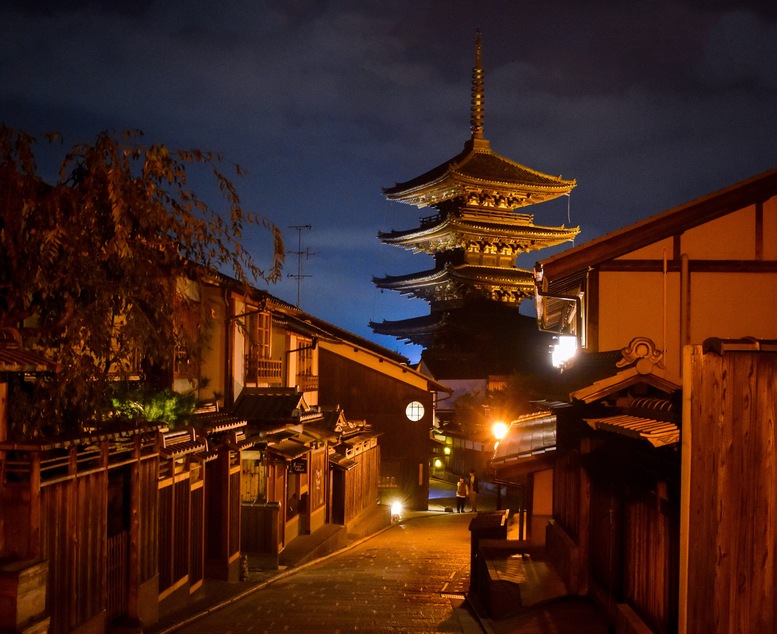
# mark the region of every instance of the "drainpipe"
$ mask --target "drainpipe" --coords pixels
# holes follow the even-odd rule
[[[667,347],[667,249],[663,248],[663,295],[662,326],[662,351],[664,360],[666,359]]]
[[[234,401],[234,392],[232,372],[233,364],[233,334],[232,336],[233,321],[230,315],[232,311],[232,303],[228,296],[228,290],[224,288],[225,322],[224,355],[225,358],[224,383],[224,408],[229,411]]]
[[[686,345],[690,343],[690,322],[691,294],[690,283],[689,260],[686,252],[681,255],[680,288],[680,334],[679,351],[682,359],[683,350]]]
[[[691,477],[692,422],[691,412],[692,362],[693,346],[683,346],[683,373],[681,447],[680,515],[679,555],[678,634],[685,634],[687,630],[688,595],[689,537]]]

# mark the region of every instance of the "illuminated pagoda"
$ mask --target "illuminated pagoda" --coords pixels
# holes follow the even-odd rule
[[[496,154],[483,136],[484,108],[484,74],[481,64],[481,44],[478,30],[472,79],[471,136],[461,153],[422,175],[383,190],[389,200],[435,210],[420,218],[420,226],[411,230],[382,232],[377,235],[383,243],[434,256],[434,269],[405,275],[373,278],[375,286],[426,300],[430,306],[430,315],[396,321],[370,322],[374,332],[414,343],[424,347],[423,360],[470,361],[474,357],[490,359],[489,373],[510,373],[514,368],[515,345],[506,345],[507,338],[525,339],[537,332],[535,321],[518,313],[519,302],[534,295],[533,272],[516,267],[516,258],[523,253],[572,241],[579,232],[579,228],[537,225],[524,208],[571,193],[577,182],[545,174]]]

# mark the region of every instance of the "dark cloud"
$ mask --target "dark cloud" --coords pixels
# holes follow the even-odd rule
[[[777,64],[777,3],[692,0],[627,2],[558,0],[548,2],[408,0],[322,2],[315,0],[215,3],[209,0],[126,2],[57,0],[48,2],[7,1],[0,8],[0,121],[38,133],[59,129],[68,144],[93,138],[100,129],[141,128],[149,141],[221,151],[249,172],[239,185],[244,201],[277,222],[295,240],[293,225],[312,224],[304,240],[316,254],[306,263],[302,308],[368,337],[367,321],[426,313],[426,304],[375,290],[370,277],[408,272],[430,266],[426,259],[379,244],[377,231],[414,227],[420,213],[415,208],[385,202],[380,189],[420,174],[457,153],[469,135],[469,104],[475,28],[482,28],[486,89],[485,133],[498,153],[542,171],[578,180],[571,198],[532,208],[538,223],[581,225],[583,241],[777,165]],[[296,281],[288,277],[271,291],[292,302],[296,296]],[[381,337],[380,343],[406,351],[402,345]]]

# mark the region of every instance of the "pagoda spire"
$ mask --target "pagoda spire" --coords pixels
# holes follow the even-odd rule
[[[481,62],[481,32],[478,28],[476,32],[475,55],[475,64],[472,73],[471,106],[471,117],[470,121],[472,140],[478,140],[483,138],[484,106],[484,73]]]

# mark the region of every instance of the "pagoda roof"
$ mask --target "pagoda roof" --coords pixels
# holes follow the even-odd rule
[[[435,303],[455,299],[460,299],[469,294],[484,294],[498,301],[510,303],[518,303],[534,294],[534,284],[532,272],[523,269],[469,264],[454,265],[447,263],[444,267],[399,276],[373,277],[373,282],[377,287],[398,291],[404,295],[411,295]]]
[[[401,231],[380,232],[377,237],[384,243],[402,247],[415,252],[435,253],[444,250],[464,247],[471,241],[512,246],[516,251],[525,252],[557,245],[566,241],[573,241],[580,231],[579,227],[572,228],[539,226],[533,224],[531,215],[505,211],[466,208],[448,216],[438,215],[422,221],[420,228]]]
[[[551,369],[547,359],[551,335],[539,331],[534,317],[521,315],[517,305],[501,303],[486,299],[469,302],[459,307],[434,311],[424,316],[369,324],[374,332],[410,341],[424,347],[422,360],[430,374],[440,380],[458,380],[497,374],[510,374],[516,370],[536,372],[541,366]]]
[[[425,347],[429,347],[433,340],[433,336],[444,327],[444,318],[437,313],[397,320],[384,320],[380,322],[370,321],[369,325],[374,333],[393,337]]]
[[[467,199],[473,198],[479,202],[486,198],[498,207],[508,210],[550,200],[562,195],[569,194],[576,184],[576,180],[566,180],[558,176],[548,175],[515,162],[492,151],[488,139],[472,138],[466,142],[462,152],[427,172],[413,179],[382,190],[387,199],[423,207],[460,197]]]

